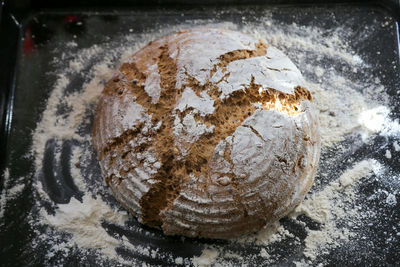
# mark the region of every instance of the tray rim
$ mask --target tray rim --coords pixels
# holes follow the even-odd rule
[[[17,84],[18,70],[18,63],[22,56],[21,50],[23,33],[24,33],[26,24],[35,16],[39,15],[52,13],[53,14],[64,14],[72,12],[77,12],[87,14],[94,14],[98,15],[105,14],[115,14],[115,11],[119,11],[118,8],[112,11],[100,10],[88,10],[84,11],[80,8],[73,8],[61,11],[57,8],[33,9],[24,15],[21,20],[17,20],[13,13],[8,10],[4,12],[0,12],[0,20],[3,22],[3,18],[11,20],[7,23],[14,23],[15,28],[13,34],[17,33],[15,40],[16,40],[17,45],[14,49],[15,64],[7,69],[10,73],[11,76],[9,82],[10,86],[7,99],[6,112],[12,113],[8,121],[1,121],[0,136],[0,144],[3,145],[3,134],[5,134],[5,143],[6,149],[2,150],[2,146],[0,146],[0,192],[3,186],[3,174],[8,160],[9,150],[7,140],[10,134],[10,130],[12,126],[12,120],[14,99],[14,95]],[[397,49],[400,50],[400,29],[399,24],[400,18],[395,16],[393,12],[388,12],[388,14],[392,14],[396,25]],[[343,3],[337,4],[332,2],[318,5],[318,7],[325,7],[328,5],[334,5],[332,6],[342,5]],[[0,39],[6,36],[3,30],[3,23],[0,23]],[[346,5],[353,4],[356,6],[358,2],[349,1],[343,4]],[[377,5],[370,5],[370,7],[374,6],[382,8],[387,11],[391,11],[381,5]],[[9,127],[9,129],[3,133],[3,123],[9,123],[4,126]],[[276,7],[282,7],[286,5],[280,4],[272,6]],[[2,95],[4,88],[0,87],[0,97]],[[127,11],[124,8],[124,13],[128,14],[132,11]],[[262,6],[270,7],[271,5],[267,4]],[[304,7],[310,7],[307,3]],[[398,59],[400,62],[400,53],[398,53],[399,58]],[[2,155],[4,152],[4,163]],[[0,86],[4,84],[0,81]],[[169,7],[166,9],[170,9],[174,7]],[[2,59],[0,53],[0,61]],[[147,6],[143,9],[146,10]],[[400,7],[400,1],[399,3],[399,9]],[[187,8],[193,8],[193,6]],[[154,12],[158,12],[155,9]],[[4,108],[1,105],[0,108]]]

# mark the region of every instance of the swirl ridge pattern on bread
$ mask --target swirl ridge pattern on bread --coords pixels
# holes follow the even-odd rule
[[[93,143],[98,155],[104,178],[118,201],[143,223],[161,229],[167,234],[178,234],[192,237],[229,238],[256,231],[265,225],[282,217],[300,203],[312,185],[319,158],[320,142],[318,118],[312,104],[312,99],[300,72],[287,56],[277,49],[242,33],[216,29],[194,29],[173,34],[154,41],[135,53],[129,61],[122,64],[113,79],[108,82],[99,101],[93,128]]]

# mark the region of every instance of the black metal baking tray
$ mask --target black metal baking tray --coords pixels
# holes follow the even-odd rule
[[[34,203],[31,195],[33,159],[26,156],[32,141],[30,136],[35,127],[56,77],[52,75],[51,62],[54,55],[48,51],[62,51],[56,47],[77,35],[77,40],[82,47],[104,41],[106,36],[118,36],[131,28],[138,33],[152,28],[155,23],[176,25],[187,19],[204,19],[213,18],[216,11],[227,10],[218,20],[238,23],[237,10],[250,17],[259,15],[265,10],[272,10],[275,19],[288,24],[294,22],[300,25],[311,25],[315,23],[326,28],[334,27],[352,19],[355,27],[371,24],[386,16],[391,18],[396,27],[391,31],[382,29],[366,44],[354,39],[351,44],[358,53],[373,58],[378,47],[382,53],[379,64],[384,67],[387,61],[394,61],[399,71],[399,32],[400,4],[395,1],[240,1],[206,1],[201,3],[190,1],[67,1],[44,1],[2,1],[0,33],[0,111],[1,118],[0,147],[0,169],[1,175],[0,190],[4,187],[3,172],[6,166],[10,169],[10,182],[23,177],[26,186],[22,195],[12,202],[12,209],[8,209],[3,223],[0,227],[0,266],[31,266],[56,265],[57,261],[51,262],[45,261],[46,244],[40,244],[34,249],[28,245],[34,233],[26,218]],[[389,208],[378,200],[369,203],[381,212],[381,216],[372,225],[366,239],[354,241],[352,247],[342,246],[317,259],[314,264],[321,263],[332,266],[395,266],[400,264],[400,237],[394,234],[400,229],[400,204]],[[151,245],[174,256],[189,257],[199,255],[205,244],[228,244],[221,240],[188,239],[182,240],[177,237],[165,237],[157,230],[149,229],[132,220],[131,224],[138,228],[142,227],[154,234],[151,238],[140,233],[108,227],[111,233],[123,232],[134,243]],[[346,154],[335,155],[335,151],[327,151],[321,156],[333,158],[329,166],[319,166],[323,170],[336,165],[339,170],[351,164],[348,158],[371,156],[379,158],[391,167],[391,175],[400,175],[400,164],[397,158],[388,159],[383,156],[382,145],[385,140],[378,136],[370,147],[360,146]],[[392,100],[392,118],[400,118],[397,90],[400,86],[400,76],[396,71],[384,69],[383,81]],[[277,266],[291,266],[301,253],[301,249],[288,243],[277,246],[273,251],[282,256]],[[82,259],[78,253],[73,253],[62,261],[63,266],[97,266],[96,259],[89,256]],[[148,257],[125,251],[118,251],[126,257],[138,257],[139,261],[157,265],[174,265],[173,261]],[[79,192],[72,189],[57,193],[53,200],[58,203],[65,203],[73,196],[79,198]],[[28,28],[35,37],[35,56],[29,55],[29,48],[23,45]],[[232,244],[230,249],[256,255],[259,248]],[[65,18],[69,16],[79,17],[84,23],[85,27],[76,27],[72,24],[65,24]],[[280,222],[301,236],[301,230],[284,218]],[[58,171],[67,178],[68,173],[63,166],[48,165],[51,171]],[[377,185],[373,181],[362,188],[364,192],[374,191]],[[259,265],[265,264],[263,257],[254,256],[253,261]],[[50,144],[46,150],[50,160],[55,148]],[[68,159],[68,144],[63,144],[63,152]],[[397,241],[388,243],[387,238],[391,235]],[[94,162],[93,173],[101,171]],[[245,262],[234,260],[232,265],[240,265]],[[375,245],[370,247],[370,241]]]

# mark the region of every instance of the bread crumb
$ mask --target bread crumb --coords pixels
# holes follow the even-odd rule
[[[315,73],[320,79],[324,74],[325,73],[324,69],[318,66],[316,66],[315,71]]]
[[[199,267],[205,267],[210,266],[214,263],[215,263],[218,256],[220,252],[217,249],[213,248],[207,248],[203,250],[201,255],[198,257],[193,257],[192,262],[194,266]]]
[[[82,70],[84,66],[83,65],[81,62],[77,61],[71,61],[69,66],[73,71],[77,72]]]
[[[72,48],[76,47],[79,45],[77,43],[73,41],[70,41],[66,43],[66,46]]]
[[[183,265],[183,258],[182,257],[178,257],[176,258],[175,259],[175,263],[179,265]]]
[[[396,152],[400,151],[400,146],[397,141],[394,141],[393,144],[393,146]]]
[[[270,256],[266,250],[267,249],[263,248],[260,250],[260,256],[266,259],[269,259],[270,257]]]
[[[391,152],[388,150],[385,151],[385,156],[387,159],[391,159],[392,157]]]
[[[397,204],[397,200],[395,195],[391,193],[390,192],[386,198],[386,202],[388,205],[395,206]]]

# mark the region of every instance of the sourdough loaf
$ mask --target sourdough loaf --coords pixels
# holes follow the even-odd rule
[[[313,107],[311,94],[306,88],[301,74],[294,64],[279,50],[247,35],[238,32],[215,29],[195,29],[180,32],[155,40],[134,54],[129,61],[122,64],[112,80],[108,82],[99,101],[93,127],[93,144],[97,152],[104,178],[118,201],[144,224],[160,228],[167,234],[177,234],[191,237],[228,238],[256,231],[265,225],[282,217],[300,203],[311,186],[316,171],[320,150],[320,142],[317,113]]]

